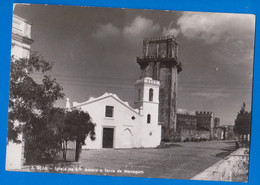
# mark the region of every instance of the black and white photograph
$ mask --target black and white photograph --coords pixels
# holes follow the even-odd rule
[[[133,177],[244,182],[248,182],[250,143],[255,28],[255,15],[248,14],[179,11],[77,6],[32,4],[13,4],[10,80],[6,158],[6,170],[11,171]]]

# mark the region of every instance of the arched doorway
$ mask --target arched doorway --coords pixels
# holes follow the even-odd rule
[[[127,129],[124,130],[122,136],[122,148],[131,148],[132,147],[131,143],[132,135],[131,130],[127,128]]]

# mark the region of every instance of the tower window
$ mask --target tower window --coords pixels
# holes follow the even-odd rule
[[[114,107],[112,106],[106,106],[105,113],[105,117],[113,117]]]
[[[147,116],[147,123],[151,123],[151,115],[149,113]]]
[[[138,101],[141,101],[141,89],[138,89]]]
[[[153,89],[151,87],[149,90],[149,101],[153,101]]]

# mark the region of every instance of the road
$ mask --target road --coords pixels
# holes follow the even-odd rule
[[[78,165],[86,171],[81,172],[74,172],[77,173],[99,175],[125,176],[138,177],[166,178],[169,179],[189,179],[220,160],[231,151],[235,150],[235,145],[234,141],[212,141],[210,142],[197,142],[177,143],[172,146],[164,147],[166,148],[146,149],[121,149],[117,150],[113,149],[89,150],[83,150],[81,154],[81,158]]]

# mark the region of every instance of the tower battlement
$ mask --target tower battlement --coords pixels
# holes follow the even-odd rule
[[[176,41],[176,37],[175,37],[172,35],[166,35],[168,36],[164,36],[152,37],[144,38],[144,41],[159,41],[172,40]]]
[[[155,37],[149,38],[145,38],[143,41],[143,58],[173,58],[177,59],[178,57],[178,44],[175,37],[172,35],[167,36]]]
[[[196,115],[207,116],[212,116],[213,114],[213,112],[207,111],[196,111]]]
[[[182,71],[182,66],[180,62],[178,62],[178,44],[175,37],[172,35],[168,35],[170,36],[162,36],[158,37],[146,38],[143,41],[143,56],[138,56],[137,58],[137,62],[140,66],[142,70],[143,69],[146,68],[149,63],[154,63],[154,65],[159,62],[161,67],[167,68],[170,67],[174,67],[176,66],[178,72]]]

